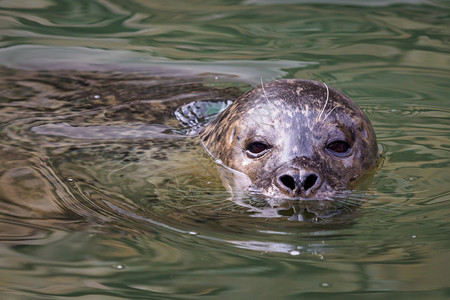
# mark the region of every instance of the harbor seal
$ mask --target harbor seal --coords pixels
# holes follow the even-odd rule
[[[243,94],[206,126],[200,134],[201,141],[210,154],[221,164],[234,172],[246,175],[249,180],[247,186],[249,190],[273,198],[329,200],[343,191],[351,190],[362,176],[369,173],[375,168],[380,157],[380,153],[373,128],[368,118],[352,100],[341,92],[328,86],[324,83],[306,80],[291,79],[274,81],[263,84]]]

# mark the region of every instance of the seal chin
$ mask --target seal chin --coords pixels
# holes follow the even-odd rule
[[[326,184],[321,184],[317,186],[314,190],[309,191],[304,191],[301,187],[291,192],[282,188],[279,188],[274,182],[274,185],[267,189],[263,189],[253,188],[253,192],[254,191],[258,190],[260,195],[266,197],[275,199],[311,201],[333,201],[338,198],[344,195],[348,196],[349,190],[341,190],[333,189],[329,188]]]
[[[247,188],[247,191],[250,192],[250,195],[257,196],[261,196],[270,199],[278,200],[283,201],[299,200],[304,201],[333,201],[339,198],[346,197],[350,194],[350,190],[345,190],[331,189],[328,185],[324,183],[319,186],[312,191],[303,192],[302,188],[297,188],[299,189],[292,192],[283,188],[278,187],[278,184],[274,183],[274,184],[266,188],[262,188],[256,184],[253,184]]]

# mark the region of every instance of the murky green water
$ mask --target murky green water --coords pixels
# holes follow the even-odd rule
[[[450,296],[449,191],[449,67],[450,5],[445,1],[404,0],[284,1],[258,0],[236,1],[114,1],[0,0],[0,299],[49,299],[71,297],[86,299],[187,299],[192,298],[241,299],[446,299]],[[262,204],[233,202],[223,185],[216,166],[194,137],[189,137],[172,114],[178,106],[194,101],[207,100],[213,110],[259,82],[281,78],[304,78],[322,81],[344,91],[358,103],[371,119],[385,154],[383,165],[368,186],[354,192],[364,203],[344,214],[324,220],[270,214],[251,208]]]

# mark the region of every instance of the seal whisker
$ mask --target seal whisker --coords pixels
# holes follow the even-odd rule
[[[268,123],[262,122],[259,124],[269,126],[273,128],[274,128],[274,127],[273,123]]]
[[[329,89],[326,83],[323,83],[325,86],[327,93],[326,100],[324,105],[317,119],[318,120],[320,121],[321,119],[321,117],[324,112],[329,100]]]
[[[326,120],[329,115],[333,112],[333,110],[337,108],[337,106],[336,106],[332,108],[325,116],[323,120],[324,122]]]
[[[276,111],[278,110],[277,107],[274,106],[269,100],[267,96],[266,89],[265,91],[262,75],[260,78],[261,82],[261,86],[263,91],[263,94],[266,100],[270,107]]]
[[[263,79],[261,75],[260,79],[263,92],[263,94],[266,100],[267,101],[269,102],[264,86]]]

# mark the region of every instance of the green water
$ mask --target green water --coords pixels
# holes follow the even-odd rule
[[[87,299],[441,299],[450,298],[449,187],[449,78],[450,4],[446,1],[399,0],[359,1],[254,0],[240,1],[114,1],[0,0],[0,299],[54,299],[76,297]],[[195,140],[172,132],[180,126],[171,113],[183,103],[200,100],[226,102],[259,82],[282,78],[304,78],[322,81],[347,93],[368,114],[384,152],[383,164],[367,187],[355,194],[364,195],[363,204],[352,211],[326,220],[293,220],[286,216],[267,216],[230,200],[214,164]]]

